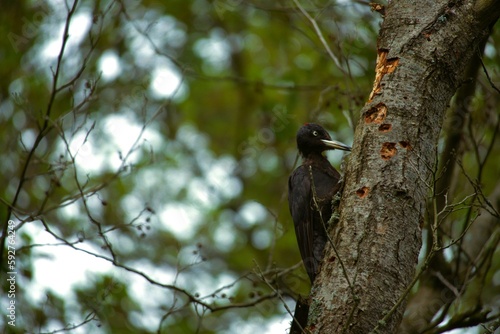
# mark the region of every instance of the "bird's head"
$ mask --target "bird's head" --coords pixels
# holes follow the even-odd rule
[[[314,153],[320,154],[326,150],[337,149],[341,150],[350,151],[351,147],[339,142],[332,140],[328,132],[318,124],[310,123],[306,123],[298,130],[296,140],[297,138],[297,146],[300,153],[304,156]]]

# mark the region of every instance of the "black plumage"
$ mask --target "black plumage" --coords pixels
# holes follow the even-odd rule
[[[291,175],[288,182],[289,190],[288,198],[291,215],[294,223],[296,236],[301,256],[312,284],[316,276],[318,268],[323,256],[323,251],[327,240],[326,231],[324,226],[330,218],[332,213],[331,201],[333,197],[338,191],[341,186],[338,182],[340,175],[332,166],[324,155],[325,150],[337,149],[351,151],[351,147],[332,140],[327,131],[317,124],[307,123],[298,130],[297,137],[297,146],[303,160],[302,164]],[[316,204],[314,200],[313,190],[316,196]],[[312,185],[314,180],[314,190]]]

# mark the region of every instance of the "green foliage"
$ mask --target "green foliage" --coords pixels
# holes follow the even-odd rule
[[[2,143],[3,187],[0,210],[3,224],[10,218],[17,223],[17,328],[4,324],[4,331],[50,332],[63,329],[76,332],[137,333],[233,333],[239,329],[264,330],[282,318],[280,330],[286,329],[289,316],[274,291],[278,289],[290,306],[297,293],[308,294],[308,281],[300,261],[286,199],[287,177],[297,162],[294,133],[303,122],[319,122],[334,133],[337,140],[352,141],[353,127],[372,86],[379,16],[364,5],[349,2],[315,1],[307,8],[316,19],[333,52],[349,75],[343,74],[328,55],[310,23],[294,7],[293,2],[229,1],[85,1],[78,2],[70,23],[68,43],[61,54],[61,37],[70,9],[60,2],[14,2],[2,6],[2,62],[0,66],[0,139]],[[85,271],[85,277],[76,277],[64,267],[53,273],[42,272],[41,259],[60,259],[51,253],[80,253],[89,260],[76,265]],[[494,118],[494,112],[481,114],[480,110],[496,107],[485,92],[474,101],[474,122],[487,122]],[[60,294],[58,285],[42,285],[47,274],[74,280],[71,293]],[[493,159],[483,173],[486,194],[494,190],[499,164]],[[498,75],[497,36],[484,63]],[[496,135],[494,128],[485,127],[479,139],[486,144]],[[474,174],[474,156],[463,155],[463,163]],[[181,80],[180,86],[166,94],[176,77]],[[110,58],[119,64],[117,72],[111,72]],[[482,82],[482,90],[492,94],[487,82]],[[495,145],[491,154],[498,156],[499,145]],[[95,269],[105,263],[107,270]]]

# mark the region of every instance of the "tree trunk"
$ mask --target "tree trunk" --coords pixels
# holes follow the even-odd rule
[[[441,0],[413,1],[394,1],[387,6],[378,42],[378,55],[374,87],[368,102],[362,110],[356,130],[353,150],[347,164],[339,221],[330,232],[331,242],[327,244],[323,265],[312,289],[308,329],[315,333],[392,333],[396,332],[404,311],[407,292],[414,275],[421,242],[421,228],[429,186],[429,180],[435,165],[438,139],[444,114],[451,97],[464,80],[464,70],[477,49],[478,44],[489,34],[490,28],[500,15],[500,1],[445,1]]]
[[[481,67],[481,58],[486,42],[485,38],[480,44],[478,52],[473,55],[465,75],[468,82],[464,84],[457,90],[452,113],[445,126],[446,140],[443,151],[440,155],[440,165],[438,169],[439,178],[436,182],[435,187],[436,212],[441,212],[445,207],[448,194],[454,178],[457,165],[457,156],[464,134],[465,126],[469,111],[469,105],[476,92],[476,80],[478,72]],[[436,314],[443,306],[451,303],[457,297],[435,273],[439,273],[447,282],[456,282],[451,264],[444,260],[444,252],[438,252],[430,262],[427,270],[420,278],[418,291],[409,298],[406,310],[408,316],[404,317],[399,329],[399,333],[403,334],[420,333],[427,328]],[[428,233],[427,250],[431,249],[433,240],[431,233]],[[446,226],[446,231],[451,235],[451,226]],[[481,246],[487,241],[482,239]],[[433,220],[439,217],[432,217]]]

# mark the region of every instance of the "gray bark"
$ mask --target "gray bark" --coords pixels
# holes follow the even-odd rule
[[[478,44],[489,34],[489,28],[497,19],[500,13],[500,1],[446,1],[440,0],[418,1],[401,0],[391,2],[386,9],[378,43],[378,58],[374,88],[369,101],[363,109],[356,130],[353,150],[346,167],[345,183],[338,222],[330,233],[332,243],[327,243],[324,261],[312,290],[308,329],[314,333],[371,333],[377,325],[379,333],[396,333],[405,307],[406,291],[415,274],[415,268],[421,244],[421,226],[428,189],[426,184],[436,159],[437,143],[445,111],[451,97],[462,83],[464,70],[477,49]]]
[[[437,173],[441,176],[436,183],[436,212],[440,212],[445,208],[447,196],[455,178],[455,168],[458,168],[456,152],[459,152],[464,135],[465,126],[469,111],[469,103],[474,97],[476,90],[476,78],[481,65],[481,58],[486,41],[482,40],[478,54],[474,55],[469,64],[466,75],[466,79],[471,80],[458,89],[451,117],[447,121],[445,132],[447,136],[443,151],[440,155],[440,166]],[[410,297],[406,309],[407,316],[403,318],[399,331],[401,334],[420,333],[425,330],[442,307],[452,302],[456,297],[436,274],[440,275],[449,282],[454,282],[454,274],[450,264],[445,261],[443,252],[439,252],[432,258],[428,268],[419,280],[418,292]],[[427,251],[432,248],[432,235],[428,232]],[[446,226],[446,229],[451,236],[451,226]],[[480,244],[484,245],[486,239],[481,239]]]

